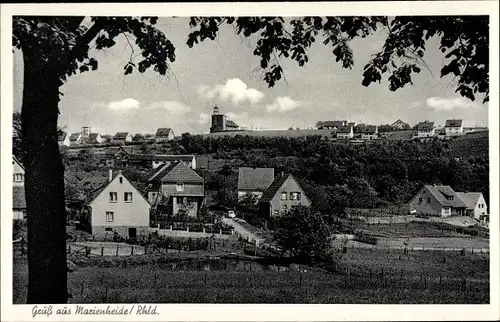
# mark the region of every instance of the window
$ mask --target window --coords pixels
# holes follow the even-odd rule
[[[124,195],[124,201],[129,203],[132,202],[132,192],[125,192]]]
[[[124,183],[123,182],[123,177],[120,177],[119,180],[120,184]]]
[[[113,229],[108,227],[104,229],[106,230],[104,231],[108,232],[112,232],[113,230]]]
[[[431,198],[429,197],[427,197],[427,202],[430,203],[431,203]]]
[[[282,192],[281,195],[281,200],[287,200],[287,192]]]
[[[17,174],[14,174],[14,181],[17,182],[22,182],[23,180],[23,174],[19,173],[15,173]]]
[[[177,183],[176,190],[177,191],[184,191],[184,184],[182,183]]]
[[[274,216],[278,216],[279,214],[279,210],[277,209],[278,210],[274,210]]]
[[[117,202],[117,192],[110,192],[109,194],[110,202]]]
[[[420,204],[423,200],[423,198],[419,198],[419,202]]]
[[[114,220],[114,212],[110,211],[107,211],[106,214],[106,222],[113,222]]]
[[[290,200],[300,200],[301,198],[301,193],[299,192],[291,192],[290,195]]]

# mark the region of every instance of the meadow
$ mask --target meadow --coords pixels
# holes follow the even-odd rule
[[[487,254],[467,254],[463,256],[456,252],[411,252],[405,255],[400,251],[376,251],[365,249],[349,249],[332,272],[313,267],[292,265],[288,267],[261,264],[245,260],[199,260],[141,265],[133,267],[102,267],[92,266],[80,267],[68,274],[68,283],[71,296],[70,303],[345,303],[422,303],[489,303],[489,258]],[[25,303],[27,287],[27,265],[25,257],[16,257],[14,261],[14,281],[13,286],[14,304]],[[96,260],[107,258],[95,256]]]

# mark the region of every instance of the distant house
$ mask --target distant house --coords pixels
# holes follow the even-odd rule
[[[311,202],[302,189],[292,174],[282,174],[273,180],[273,182],[264,193],[262,197],[259,201],[259,212],[262,217],[268,220],[279,215],[295,206],[302,205],[307,207],[311,206]]]
[[[320,130],[324,129],[331,130],[335,130],[342,126],[346,126],[347,125],[347,121],[345,120],[341,120],[339,121],[321,121],[317,122],[316,127]]]
[[[67,135],[69,134],[63,131],[60,131],[58,137],[58,142],[59,146],[70,146],[70,135]]]
[[[407,130],[411,129],[411,126],[407,123],[404,122],[400,119],[398,119],[398,120],[391,124],[391,126],[393,129],[400,130]]]
[[[467,207],[466,210],[468,215],[474,216],[475,219],[482,221],[484,217],[488,216],[488,209],[483,194],[479,192],[456,192],[465,203]]]
[[[367,125],[363,127],[361,131],[361,139],[366,140],[370,140],[377,139],[378,137],[378,127],[375,125]]]
[[[240,200],[248,194],[251,194],[255,196],[257,201],[261,198],[263,194],[269,187],[273,183],[274,179],[274,168],[260,168],[240,167],[238,175],[238,186],[237,188],[238,200]]]
[[[25,170],[22,164],[17,158],[13,157],[12,163],[13,169],[13,219],[24,219],[26,216],[26,204],[25,193],[24,180]]]
[[[172,215],[185,214],[192,217],[197,217],[198,211],[204,200],[205,195],[204,188],[204,179],[193,170],[182,162],[162,166],[147,182],[147,188],[148,200],[157,208],[161,207],[166,210],[166,215]]]
[[[98,133],[90,133],[88,137],[88,143],[91,144],[99,144],[103,142],[103,140],[100,134]]]
[[[488,131],[488,128],[486,127],[464,127],[463,129],[463,133],[465,134],[469,133],[478,132]]]
[[[409,203],[411,211],[417,214],[423,215],[443,217],[458,216],[462,216],[466,215],[467,206],[463,199],[449,186],[437,185],[425,185],[420,190],[411,200]]]
[[[210,133],[214,133],[228,131],[232,131],[239,130],[239,126],[234,122],[228,119],[227,119],[226,115],[223,114],[219,112],[219,109],[216,105],[213,109],[213,113],[211,117],[211,122]]]
[[[419,122],[416,126],[417,133],[417,137],[420,138],[432,137],[435,135],[435,131],[434,122],[425,121],[423,122]]]
[[[239,129],[239,125],[234,122],[234,121],[227,119],[226,122],[226,128],[228,131],[237,130]]]
[[[193,169],[197,168],[195,155],[164,155],[142,154],[132,154],[128,156],[128,160],[130,164],[139,164],[146,167],[151,167],[155,169],[160,167],[164,165],[169,165],[178,162],[182,162]]]
[[[137,188],[120,172],[113,177],[111,169],[107,183],[93,192],[92,196],[86,204],[90,211],[91,234],[97,239],[101,239],[107,236],[111,238],[116,231],[121,237],[131,238],[136,238],[138,235],[146,235],[149,227],[150,213],[150,204]]]
[[[82,143],[82,141],[83,137],[81,133],[77,132],[79,133],[72,133],[69,138],[70,142],[70,145],[78,145]]]
[[[130,133],[128,132],[117,132],[113,138],[113,143],[125,144],[127,142],[132,142],[132,137]]]
[[[118,146],[120,147],[114,147],[107,150],[104,155],[104,166],[109,167],[122,167],[128,165],[130,156],[134,153],[133,147]]]
[[[348,125],[346,126],[341,126],[337,128],[336,133],[338,139],[350,139],[354,137],[353,126]]]
[[[162,142],[166,142],[174,140],[174,133],[172,129],[170,128],[159,128],[156,133],[155,138],[155,142],[159,143]]]
[[[454,119],[452,120],[446,120],[445,127],[445,131],[446,137],[458,136],[463,134],[464,130],[462,122],[463,121],[458,119]]]
[[[140,142],[145,140],[143,139],[145,139],[143,134],[139,133],[136,133],[133,137],[133,142]]]

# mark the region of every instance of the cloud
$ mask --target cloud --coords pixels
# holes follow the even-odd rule
[[[205,124],[207,124],[209,120],[209,114],[202,112],[199,114],[199,118],[198,123],[202,125]]]
[[[457,109],[465,109],[470,108],[475,106],[474,103],[462,97],[451,98],[431,97],[426,100],[427,106],[432,109],[438,111],[449,111]]]
[[[251,103],[251,104],[255,104],[261,100],[264,96],[264,94],[256,89],[248,87],[241,79],[237,78],[233,78],[228,80],[224,85],[217,85],[212,88],[208,86],[203,85],[198,88],[198,93],[203,97],[208,99],[212,99],[218,96],[223,100],[232,100],[233,104],[236,105],[243,101],[247,101]]]
[[[140,102],[136,100],[131,98],[129,98],[119,101],[114,101],[110,102],[107,104],[108,108],[112,109],[113,110],[121,110],[136,109],[140,107]]]
[[[187,113],[191,111],[191,108],[183,103],[178,101],[163,101],[159,102],[156,102],[149,105],[148,107],[152,109],[160,109],[165,110],[172,114],[178,115]]]
[[[300,102],[294,100],[287,96],[283,97],[277,97],[273,103],[269,104],[266,106],[267,110],[272,112],[273,111],[284,112],[292,110],[297,108],[300,106]]]

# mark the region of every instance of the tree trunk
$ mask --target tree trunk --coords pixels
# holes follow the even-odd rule
[[[25,154],[24,162],[26,175],[25,186],[28,232],[28,265],[29,271],[28,294],[28,304],[53,304],[66,303],[68,298],[67,285],[67,275],[65,231],[66,220],[65,216],[64,167],[62,162],[57,139],[57,130],[59,91],[59,82],[58,74],[54,71],[58,62],[53,62],[46,63],[35,54],[24,54],[24,80],[22,114],[22,121],[23,143]]]

